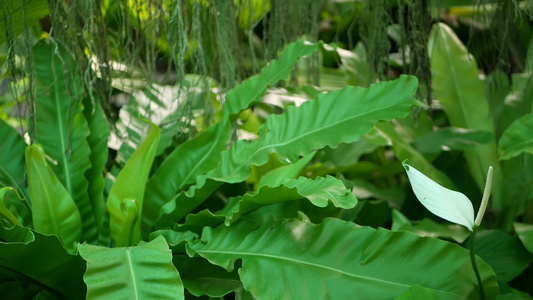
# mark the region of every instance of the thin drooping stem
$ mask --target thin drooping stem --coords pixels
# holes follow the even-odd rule
[[[482,300],[486,299],[485,298],[484,290],[480,274],[478,269],[477,266],[475,255],[474,243],[477,230],[477,226],[474,226],[474,228],[470,235],[470,255],[471,261],[477,280],[480,291],[480,295]]]

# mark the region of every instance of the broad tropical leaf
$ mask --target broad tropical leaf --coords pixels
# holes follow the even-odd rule
[[[151,130],[145,141],[137,148],[117,177],[110,191],[107,202],[107,210],[109,211],[111,236],[115,241],[117,247],[130,246],[136,244],[141,240],[141,216],[146,182],[155,156],[160,136],[160,128],[151,122]]]
[[[55,163],[50,166],[60,181],[68,191],[78,207],[81,215],[83,227],[83,240],[95,241],[97,236],[97,229],[94,215],[87,191],[88,183],[84,176],[91,164],[89,159],[90,151],[86,138],[89,134],[89,128],[82,112],[83,108],[81,104],[83,91],[76,69],[76,65],[73,61],[59,45],[55,47],[41,42],[34,47],[34,67],[37,84],[37,94],[35,98],[37,139],[48,155]]]
[[[226,222],[226,226],[237,220],[241,215],[261,207],[267,205],[301,199],[307,199],[314,205],[318,207],[326,207],[330,202],[336,207],[347,209],[353,208],[357,204],[357,200],[350,190],[346,188],[341,181],[330,176],[326,177],[318,177],[314,179],[303,177],[296,179],[285,179],[277,186],[262,186],[258,191],[244,194],[244,196],[230,199],[228,203],[221,213],[227,217]]]
[[[499,141],[499,150],[500,160],[506,160],[516,156],[522,153],[526,153],[533,154],[533,114],[530,113],[523,116],[512,123],[504,132]]]
[[[432,86],[434,94],[443,108],[452,126],[469,129],[474,129],[494,133],[493,124],[489,117],[489,107],[485,96],[483,84],[479,77],[477,64],[451,28],[443,23],[438,23],[433,26],[429,37],[428,48],[431,63],[432,79]],[[500,166],[498,160],[495,141],[465,150],[465,154],[469,169],[480,190],[483,190],[485,182],[485,173],[489,166],[494,167],[493,203],[495,209],[502,209],[503,204]]]
[[[35,230],[43,234],[52,234],[57,236],[61,241],[67,250],[75,252],[77,242],[80,241],[82,230],[81,218],[78,209],[71,196],[47,164],[44,149],[38,144],[34,144],[26,149],[25,153],[27,166],[29,189],[32,205],[32,216]]]
[[[376,122],[382,120],[390,120],[407,115],[411,107],[417,103],[413,97],[417,87],[417,81],[415,77],[409,76],[402,76],[396,80],[375,84],[367,89],[348,86],[341,90],[337,90],[326,94],[320,94],[315,101],[308,101],[297,107],[289,107],[286,112],[280,115],[271,115],[261,127],[258,132],[259,138],[251,143],[242,140],[238,141],[228,150],[223,152],[218,168],[209,173],[206,177],[223,182],[242,182],[250,175],[250,164],[261,165],[269,161],[271,153],[276,153],[281,162],[296,162],[298,157],[307,155],[316,149],[320,149],[328,146],[335,148],[341,143],[347,143],[355,141],[371,130]]]
[[[223,107],[223,116],[221,122],[210,128],[195,138],[186,142],[179,146],[169,155],[150,179],[147,185],[146,194],[151,200],[143,208],[143,226],[147,232],[159,214],[159,210],[162,205],[168,202],[185,187],[195,181],[196,177],[216,167],[220,153],[224,149],[231,135],[230,121],[240,112],[259,100],[266,91],[267,87],[288,78],[296,62],[300,57],[309,55],[318,49],[318,45],[301,40],[287,46],[281,54],[279,59],[271,61],[269,65],[263,68],[260,74],[251,77],[227,93]]]
[[[81,299],[85,297],[86,293],[86,287],[83,281],[83,274],[85,271],[85,263],[80,256],[67,253],[61,243],[56,236],[44,235],[29,229],[17,226],[6,228],[0,224],[0,273],[4,274],[10,270],[16,273],[16,277],[7,277],[10,278],[16,278],[22,275],[21,283],[25,285],[32,283],[38,282],[40,286],[47,288],[55,294],[60,295],[66,299]]]
[[[403,164],[406,171],[414,193],[418,199],[429,211],[438,216],[451,222],[462,225],[472,231],[474,226],[474,210],[471,201],[462,193],[448,189],[442,186],[426,176],[405,162]]]
[[[80,255],[87,263],[87,271],[83,277],[87,287],[87,299],[184,299],[183,285],[178,272],[172,263],[172,255],[164,238],[159,237],[148,243],[143,243],[135,247],[109,248],[84,244],[79,246]]]
[[[187,249],[189,256],[198,255],[231,272],[235,269],[236,260],[243,260],[238,273],[245,289],[260,299],[296,299],[319,298],[344,299],[355,298],[393,298],[401,295],[413,285],[418,284],[431,289],[443,299],[477,299],[479,295],[476,278],[471,265],[468,251],[455,244],[431,238],[423,238],[407,232],[391,232],[387,230],[362,227],[337,219],[327,219],[318,226],[294,219],[276,221],[270,218],[263,218],[260,224],[241,220],[228,227],[204,228],[201,240],[189,243]],[[477,262],[488,299],[495,299],[499,291],[495,274],[485,262],[477,257]]]
[[[430,289],[417,284],[415,284],[399,297],[395,298],[395,300],[406,300],[417,299],[434,300],[438,300],[442,299],[437,293]]]
[[[6,32],[12,33],[15,37],[21,34],[27,25],[28,29],[40,20],[49,14],[49,5],[47,0],[35,0],[24,3],[25,10],[23,10],[22,2],[17,0],[8,0],[3,2],[3,8],[0,12],[0,17],[2,21],[3,28],[5,24],[7,28],[0,30],[0,46],[6,42]],[[3,21],[8,20],[10,21]]]

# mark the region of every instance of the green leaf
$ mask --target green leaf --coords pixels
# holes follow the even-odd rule
[[[514,224],[515,231],[522,242],[525,248],[531,253],[533,253],[533,226],[532,224],[528,224],[516,222]]]
[[[182,255],[175,255],[173,259],[173,263],[181,273],[184,286],[190,293],[197,297],[203,295],[207,295],[211,297],[222,297],[228,293],[240,290],[244,290],[242,282],[241,282],[237,271],[229,272],[222,268],[212,264],[202,258],[192,258]]]
[[[0,119],[0,135],[3,139],[0,139],[0,184],[6,186],[10,186],[17,189],[27,199],[27,192],[24,183],[25,164],[24,157],[24,152],[26,145],[19,133],[2,119]]]
[[[261,177],[260,182],[256,185],[259,187],[266,185],[273,187],[278,186],[286,179],[291,178],[289,179],[295,178],[299,175],[301,171],[314,157],[315,153],[312,153],[300,159],[297,163],[287,165],[283,165],[270,171]]]
[[[221,122],[201,134],[195,138],[184,143],[175,149],[165,160],[147,183],[146,196],[151,199],[143,209],[143,227],[148,230],[159,215],[160,207],[171,200],[175,195],[188,185],[195,182],[196,177],[216,167],[219,158],[220,152],[224,150],[231,133],[230,121],[241,111],[258,101],[266,91],[267,87],[288,78],[295,64],[299,57],[309,55],[317,50],[319,46],[300,40],[288,45],[280,55],[279,60],[273,60],[266,67],[262,68],[261,73],[246,80],[226,94],[223,106],[223,116]]]
[[[479,130],[494,133],[493,124],[489,117],[489,111],[488,102],[485,96],[483,84],[479,77],[479,72],[476,62],[455,34],[452,29],[443,23],[436,23],[431,30],[428,42],[428,49],[430,56],[432,76],[432,86],[434,94],[443,108],[452,126],[462,128]],[[502,209],[503,202],[501,172],[497,154],[495,140],[489,143],[465,150],[465,155],[469,169],[480,190],[484,188],[486,171],[491,165],[494,169],[494,182],[492,188],[494,209]]]
[[[437,169],[419,152],[408,143],[401,135],[397,133],[395,128],[391,123],[383,122],[375,124],[375,128],[380,134],[384,136],[392,143],[394,154],[400,160],[404,160],[406,159],[418,166],[421,171],[431,177],[439,183],[450,188],[455,188],[455,186],[445,173]]]
[[[429,178],[419,171],[409,165],[404,160],[403,164],[414,192],[418,200],[431,212],[439,217],[454,223],[462,225],[472,231],[474,226],[474,210],[471,201],[462,193],[445,188]]]
[[[159,128],[155,124],[151,123],[151,130],[145,141],[135,151],[117,177],[110,191],[107,203],[107,210],[109,211],[111,236],[115,241],[117,247],[130,246],[138,243],[141,239],[141,212],[142,212],[145,187],[158,145],[160,134]]]
[[[356,297],[368,299],[398,297],[416,283],[429,288],[444,299],[474,299],[479,297],[477,283],[467,250],[455,244],[431,238],[422,238],[408,232],[391,232],[381,228],[377,230],[336,219],[327,219],[318,226],[294,219],[275,221],[269,218],[263,218],[259,226],[241,220],[228,227],[204,228],[201,240],[186,245],[189,256],[198,255],[231,272],[235,269],[235,260],[242,259],[242,267],[238,270],[244,288],[260,299],[297,299],[318,298],[347,299]],[[477,257],[477,262],[488,299],[494,299],[499,292],[495,274],[486,263]]]
[[[533,130],[533,114],[530,113],[523,116],[513,122],[504,132],[499,141],[499,149],[500,160],[506,160],[525,152],[526,153],[533,154],[533,137],[531,133]]]
[[[417,284],[415,284],[399,297],[395,298],[395,300],[405,300],[418,299],[433,300],[437,300],[442,299],[439,295],[432,290],[430,289]]]
[[[44,234],[52,234],[57,236],[68,251],[75,251],[76,247],[76,243],[80,240],[82,229],[81,217],[77,207],[69,193],[61,183],[46,162],[45,153],[42,147],[38,144],[34,144],[26,149],[25,153],[27,165],[28,179],[30,195],[32,203],[32,216],[35,230]]]
[[[60,181],[69,193],[76,204],[81,215],[83,227],[82,240],[95,241],[97,236],[97,228],[94,215],[87,191],[88,183],[84,175],[91,165],[89,158],[90,154],[90,149],[85,138],[89,135],[89,128],[83,114],[82,97],[83,90],[79,79],[75,63],[59,45],[55,47],[40,41],[34,48],[34,67],[37,89],[35,103],[35,112],[37,134],[36,138],[54,163],[50,166]]]
[[[320,207],[326,207],[330,202],[336,207],[347,209],[353,208],[357,204],[357,200],[350,190],[346,189],[343,183],[333,177],[329,176],[324,178],[318,177],[314,179],[303,177],[296,179],[285,179],[277,186],[272,186],[264,185],[257,192],[247,193],[241,197],[230,199],[228,203],[221,213],[227,217],[226,222],[226,226],[237,220],[241,216],[246,213],[266,205],[307,198],[313,205]]]
[[[24,1],[24,11],[23,8],[23,2],[18,0],[8,0],[3,2],[3,8],[0,12],[0,18],[2,21],[2,25],[7,27],[4,29],[0,30],[0,46],[6,42],[6,31],[14,35],[13,38],[17,38],[24,30],[26,25],[30,28],[41,19],[49,14],[49,8],[48,1],[44,0],[40,0]],[[9,11],[9,15],[5,13]]]
[[[84,244],[79,246],[80,255],[87,263],[87,271],[83,277],[88,289],[87,294],[87,299],[184,299],[183,285],[178,272],[172,263],[172,255],[164,238],[159,237],[148,243],[144,243],[134,247],[114,248],[108,248]]]
[[[31,211],[29,199],[29,195],[25,181],[25,163],[24,152],[26,145],[18,132],[4,121],[5,120],[0,119],[0,135],[3,139],[0,139],[0,185],[2,185],[15,188],[26,200],[25,202],[16,201],[12,203],[24,221],[24,224],[28,225],[31,224]]]
[[[18,214],[16,210],[16,207],[13,207],[11,211],[8,207],[11,206],[9,200],[8,201],[8,205],[6,205],[6,203],[5,194],[10,191],[12,191],[17,194],[20,200],[25,201],[18,194],[17,190],[10,187],[3,187],[5,188],[0,188],[0,215],[2,216],[13,225],[23,226],[21,222],[19,220]]]
[[[289,107],[285,113],[280,115],[271,115],[261,127],[258,132],[259,138],[251,143],[239,140],[228,150],[223,152],[218,168],[209,173],[207,177],[218,181],[231,183],[244,181],[251,173],[250,164],[261,165],[267,162],[270,158],[271,153],[276,153],[281,162],[296,162],[298,157],[307,155],[316,149],[320,149],[328,146],[335,148],[341,143],[348,143],[358,140],[366,133],[370,131],[375,123],[380,120],[391,120],[397,117],[403,117],[407,115],[411,106],[417,103],[413,97],[417,87],[417,81],[415,77],[409,76],[402,76],[396,80],[375,84],[367,89],[348,86],[341,90],[337,90],[326,94],[320,94],[316,100],[306,102],[298,107]]]
[[[104,221],[105,208],[104,191],[105,184],[103,174],[104,169],[107,162],[108,154],[108,148],[107,146],[110,133],[108,125],[101,107],[96,102],[94,107],[90,101],[86,101],[83,113],[88,123],[90,133],[87,137],[88,144],[91,150],[90,155],[91,167],[85,173],[85,177],[88,182],[88,193],[97,226],[99,236],[100,240],[104,239],[105,226]]]
[[[80,256],[69,254],[64,248],[56,236],[44,235],[29,229],[17,226],[6,228],[0,224],[0,251],[2,259],[0,259],[0,272],[7,270],[15,271],[18,276],[24,276],[28,282],[34,282],[50,290],[66,299],[84,299],[86,292],[86,287],[83,281],[83,274],[85,271],[85,264]]]
[[[426,218],[413,225],[410,220],[399,211],[395,209],[392,212],[392,231],[406,231],[411,232],[423,237],[425,236],[452,240],[458,243],[463,243],[471,233],[464,227],[456,224],[440,224],[430,219]]]
[[[497,276],[500,287],[522,273],[529,265],[533,260],[533,255],[526,250],[518,238],[512,236],[501,230],[484,230],[477,233],[475,239],[475,250],[476,254],[492,267]]]
[[[450,127],[446,127],[437,130],[429,134],[416,139],[414,143],[415,148],[422,153],[439,153],[443,151],[459,150],[460,151],[468,149],[477,146],[481,144],[488,143],[494,140],[494,136],[492,133],[478,130],[460,128]]]

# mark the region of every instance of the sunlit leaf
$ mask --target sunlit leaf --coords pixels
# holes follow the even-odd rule
[[[73,251],[76,247],[76,243],[80,240],[82,229],[81,217],[77,207],[69,193],[56,176],[46,161],[44,150],[40,145],[36,144],[28,147],[25,152],[26,158],[29,188],[32,205],[32,216],[35,230],[44,234],[52,234],[58,236],[67,250]]]

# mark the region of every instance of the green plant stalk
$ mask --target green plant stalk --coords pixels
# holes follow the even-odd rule
[[[489,201],[492,184],[493,169],[491,165],[488,170],[483,196],[474,224],[472,231],[470,235],[470,256],[472,264],[478,283],[480,291],[481,299],[485,299],[484,289],[477,265],[475,257],[475,250],[474,246],[476,233],[480,225],[482,220]]]
[[[482,300],[486,299],[485,297],[484,290],[480,274],[477,265],[475,255],[475,251],[474,246],[475,236],[478,228],[475,224],[473,230],[470,234],[470,256],[475,275],[476,275],[477,280],[480,291],[481,298]]]

